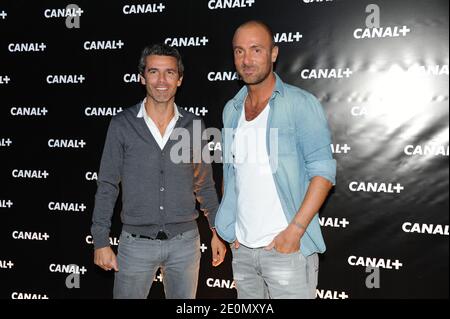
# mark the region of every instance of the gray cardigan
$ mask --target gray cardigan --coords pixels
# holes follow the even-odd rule
[[[193,153],[201,151],[195,145],[206,147],[207,141],[193,143],[193,138],[199,138],[193,135],[194,120],[200,121],[202,132],[204,128],[203,120],[180,108],[179,111],[182,116],[178,119],[171,137],[161,151],[143,119],[137,117],[141,105],[140,103],[123,111],[112,118],[108,130],[100,166],[98,177],[91,231],[95,248],[99,248],[109,246],[109,236],[112,216],[120,187],[122,192],[122,205],[121,218],[124,231],[155,237],[158,230],[164,230],[170,238],[180,233],[198,227],[195,221],[198,216],[196,208],[196,198],[200,204],[200,208],[208,219],[210,227],[214,227],[216,213],[218,206],[218,200],[212,176],[211,165],[204,162],[198,163],[192,163]],[[189,133],[190,143],[183,150],[189,152],[191,161],[187,163],[173,163],[170,158],[170,150],[181,138],[173,140],[177,128],[185,128]]]

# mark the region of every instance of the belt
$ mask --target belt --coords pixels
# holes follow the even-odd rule
[[[168,238],[167,234],[163,231],[159,231],[155,238],[153,238],[148,236],[136,234],[130,234],[131,236],[135,238],[139,238],[153,240],[167,240]]]

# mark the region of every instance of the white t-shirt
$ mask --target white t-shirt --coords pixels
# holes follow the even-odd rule
[[[236,174],[237,210],[236,237],[238,241],[247,247],[254,248],[264,247],[270,243],[274,237],[286,228],[288,224],[282,208],[270,167],[269,158],[266,145],[266,138],[267,124],[270,107],[269,103],[258,116],[250,122],[245,119],[245,106],[243,109],[232,146],[233,160]]]

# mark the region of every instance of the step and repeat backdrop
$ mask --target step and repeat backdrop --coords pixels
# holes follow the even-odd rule
[[[266,0],[46,1],[0,1],[0,299],[112,298],[113,273],[103,271],[93,264],[93,247],[90,229],[99,163],[110,118],[145,97],[145,91],[140,83],[137,68],[140,52],[145,45],[161,41],[178,48],[183,56],[186,69],[184,81],[175,100],[179,106],[202,117],[208,127],[222,128],[221,113],[227,100],[233,97],[242,85],[234,69],[231,42],[235,27],[250,19],[262,19],[273,28],[280,51],[276,71],[286,82],[305,89],[317,96],[327,113],[333,136],[332,150],[338,163],[337,184],[319,214],[328,250],[321,256],[317,297],[321,299],[396,298],[448,298],[449,294],[449,25],[449,2],[445,0]],[[236,298],[229,251],[224,263],[218,268],[211,267],[210,234],[203,215],[198,221],[201,232],[202,259],[197,298]],[[112,247],[116,251],[120,229],[120,199],[116,206],[111,236]],[[149,298],[164,298],[162,276],[157,273]],[[214,175],[219,197],[222,180],[221,163],[213,163]],[[221,143],[211,142],[210,152],[221,152]]]

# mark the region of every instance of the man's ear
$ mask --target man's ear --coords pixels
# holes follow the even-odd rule
[[[181,76],[178,81],[177,83],[177,87],[181,86],[183,80],[183,76]]]
[[[279,51],[279,47],[278,46],[274,46],[271,53],[272,63],[275,63],[277,59]]]
[[[146,81],[144,77],[140,74],[139,76],[141,84],[145,86],[146,85]]]

